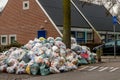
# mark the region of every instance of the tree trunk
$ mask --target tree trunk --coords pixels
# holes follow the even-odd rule
[[[63,11],[64,17],[63,30],[63,41],[65,44],[67,48],[71,48],[71,26],[70,28],[71,24],[71,8],[70,4],[71,6],[70,0],[63,0]]]

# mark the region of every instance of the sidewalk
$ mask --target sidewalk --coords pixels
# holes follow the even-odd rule
[[[120,62],[120,56],[115,56],[117,57],[113,56],[102,56],[101,58],[103,63],[104,62]]]

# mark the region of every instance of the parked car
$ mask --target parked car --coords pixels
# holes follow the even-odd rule
[[[92,51],[93,51],[95,54],[97,50],[101,48],[102,48],[103,52],[103,55],[114,55],[114,44],[115,46],[116,55],[120,55],[120,40],[114,40],[116,41],[111,41],[98,46],[94,47]]]

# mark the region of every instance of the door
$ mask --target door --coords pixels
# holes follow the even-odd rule
[[[38,31],[38,38],[42,37],[46,38],[46,30],[42,30]]]

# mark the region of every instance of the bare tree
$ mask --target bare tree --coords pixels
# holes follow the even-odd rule
[[[66,45],[67,48],[71,48],[71,26],[70,28],[71,24],[71,8],[70,4],[71,6],[70,0],[63,0],[63,4],[64,12],[63,10],[64,14],[63,12],[64,16],[64,20],[63,31],[63,41]]]

